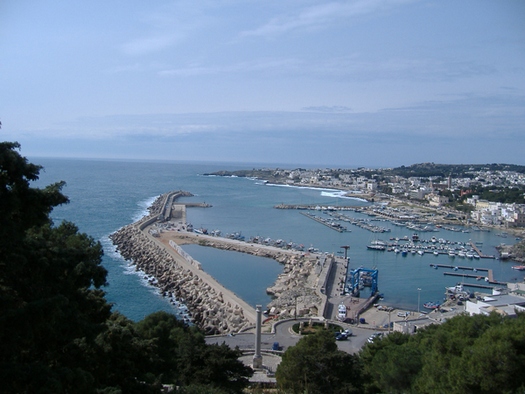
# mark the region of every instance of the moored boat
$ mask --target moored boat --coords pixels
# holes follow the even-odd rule
[[[367,249],[371,250],[384,251],[386,250],[386,246],[384,245],[374,244],[370,244],[372,245],[367,245]]]
[[[436,302],[427,302],[423,304],[423,307],[427,309],[433,309],[431,310],[438,309],[440,306],[440,304]]]

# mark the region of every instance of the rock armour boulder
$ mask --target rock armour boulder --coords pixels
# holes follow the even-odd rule
[[[169,295],[174,303],[178,300],[183,300],[194,323],[208,335],[221,334],[240,331],[250,326],[249,321],[244,318],[242,309],[237,306],[234,310],[229,303],[225,304],[221,293],[219,297],[212,288],[199,277],[189,270],[182,268],[167,251],[150,239],[134,225],[127,225],[110,236],[121,255],[127,260],[132,262],[137,269],[154,278],[150,283],[154,283],[160,290],[161,294]]]

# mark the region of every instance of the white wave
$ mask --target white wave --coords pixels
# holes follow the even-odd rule
[[[159,297],[164,297],[161,293],[160,288],[156,286],[157,280],[154,276],[150,275],[139,269],[132,262],[125,259],[118,251],[116,245],[114,245],[108,235],[106,235],[99,240],[103,247],[105,255],[117,262],[122,270],[122,275],[134,275],[139,279],[139,283],[146,288],[152,293]],[[181,319],[189,318],[187,306],[181,301],[172,296],[166,297],[172,306],[176,315]]]
[[[339,191],[323,191],[321,192],[321,196],[325,197],[340,198],[344,198],[346,195],[346,193],[347,192],[338,190]]]
[[[367,202],[367,200],[349,195],[353,193],[350,191],[346,191],[338,189],[324,188],[308,186],[287,185],[266,183],[263,185],[274,187],[280,187],[293,188],[315,190],[320,191],[321,196],[324,197],[334,198],[349,199]]]
[[[348,199],[357,200],[366,202],[367,200],[349,195],[348,196],[349,192],[351,194],[352,192],[338,190],[336,191],[328,192],[324,191],[320,194],[325,197],[335,198]]]
[[[159,196],[160,195],[157,195],[138,202],[137,204],[140,210],[133,215],[132,219],[133,223],[148,215],[149,213],[148,209],[155,201]]]
[[[334,192],[339,191],[341,190],[336,189],[307,186],[299,186],[295,185],[279,184],[267,183],[264,185],[268,186],[273,187],[296,188],[301,189],[305,189],[323,191]]]

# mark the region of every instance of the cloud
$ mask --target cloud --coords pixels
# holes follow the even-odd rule
[[[167,69],[158,72],[159,76],[172,76],[183,77],[203,75],[230,74],[234,73],[257,72],[269,71],[272,72],[285,73],[294,70],[299,70],[302,66],[302,62],[296,59],[288,58],[281,59],[265,58],[224,65],[208,65],[194,64],[186,67]]]
[[[181,37],[177,37],[176,35],[160,35],[158,36],[145,38],[141,38],[133,40],[127,43],[122,46],[124,53],[131,55],[141,55],[159,51],[167,48],[175,44],[181,40]]]
[[[150,12],[140,16],[140,28],[145,32],[138,37],[129,40],[121,45],[121,49],[125,54],[132,55],[143,55],[158,52],[179,44],[188,39],[193,32],[211,23],[210,17],[203,14],[202,4],[197,4],[194,2],[183,1],[162,3],[158,7],[151,10]]]
[[[503,94],[485,95],[474,94],[442,96],[442,100],[430,100],[402,107],[388,108],[373,112],[356,112],[347,106],[327,105],[306,106],[299,111],[242,111],[170,114],[124,115],[79,118],[75,121],[46,126],[37,130],[19,130],[18,135],[67,140],[97,140],[101,141],[140,140],[172,141],[189,138],[207,139],[213,136],[217,138],[250,138],[254,136],[310,133],[321,142],[325,134],[345,136],[361,136],[402,139],[434,137],[449,138],[451,145],[460,134],[463,138],[513,140],[515,144],[524,144],[522,132],[525,121],[525,96],[510,94],[505,90]]]
[[[522,148],[525,143],[525,136],[522,131],[525,120],[525,96],[507,94],[484,96],[472,94],[459,96],[443,96],[442,100],[427,101],[404,107],[383,109],[375,112],[354,112],[344,106],[323,105],[306,107],[296,112],[277,111],[128,115],[83,118],[44,129],[18,132],[15,139],[31,151],[39,152],[44,145],[49,146],[49,155],[95,157],[172,158],[198,160],[225,160],[273,162],[288,161],[298,163],[327,160],[339,161],[352,160],[353,164],[387,166],[425,161],[446,162],[510,162],[518,164],[523,162]]]
[[[300,78],[306,76],[310,78],[335,79],[339,81],[349,80],[356,81],[369,81],[402,80],[427,82],[432,81],[453,81],[498,73],[497,69],[493,66],[472,61],[460,61],[453,59],[415,58],[393,58],[385,59],[380,62],[366,60],[357,55],[348,55],[314,61],[295,58],[264,58],[228,64],[210,64],[196,63],[181,67],[173,68],[168,68],[158,71],[158,75],[164,77],[192,77],[196,76],[247,73],[269,73],[273,75],[286,75],[292,78]]]
[[[296,13],[275,17],[265,24],[255,29],[243,31],[240,36],[260,36],[271,37],[284,34],[294,30],[314,28],[318,28],[328,26],[335,20],[343,18],[349,18],[376,12],[393,7],[399,4],[407,3],[407,0],[355,0],[348,2],[332,2],[320,4],[304,8]]]
[[[308,107],[303,107],[302,109],[303,111],[314,112],[332,113],[349,112],[351,111],[351,108],[344,106],[312,106]]]

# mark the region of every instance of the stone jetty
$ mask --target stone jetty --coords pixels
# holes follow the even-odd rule
[[[186,306],[194,324],[200,327],[208,335],[243,331],[255,323],[246,317],[243,309],[239,304],[228,301],[223,292],[215,290],[218,286],[214,286],[179,261],[163,247],[134,225],[129,225],[112,234],[111,239],[116,244],[121,255],[135,265],[137,270],[143,271],[147,275],[155,278],[155,284],[164,296],[183,302]]]
[[[287,250],[276,247],[219,237],[209,236],[201,234],[165,231],[159,237],[164,240],[174,240],[178,244],[192,243],[224,250],[235,251],[272,259],[283,265],[283,270],[272,287],[267,288],[267,292],[274,298],[267,307],[270,314],[280,318],[287,318],[296,316],[307,317],[317,317],[322,313],[321,309],[322,299],[320,292],[319,274],[321,270],[319,253],[308,253],[292,250]]]
[[[122,256],[133,263],[137,270],[145,273],[160,290],[162,294],[175,302],[182,302],[187,308],[192,321],[208,335],[234,333],[253,328],[256,319],[254,307],[247,304],[201,269],[200,264],[182,251],[178,244],[192,243],[227,250],[237,251],[274,259],[284,265],[283,272],[277,279],[276,283],[266,291],[274,297],[268,308],[276,318],[284,318],[294,316],[319,316],[321,309],[322,297],[319,291],[319,255],[277,248],[218,237],[207,236],[181,230],[180,224],[170,223],[170,211],[174,202],[178,196],[190,195],[189,193],[180,191],[165,194],[159,197],[149,209],[149,214],[137,222],[124,227],[110,236]]]

